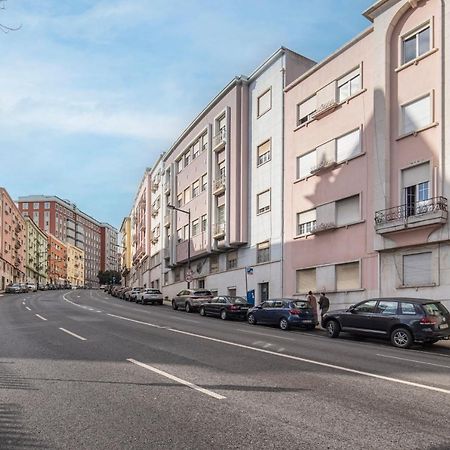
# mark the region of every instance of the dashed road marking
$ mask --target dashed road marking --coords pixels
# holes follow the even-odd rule
[[[30,309],[27,305],[25,308],[30,311],[31,311],[31,307]]]
[[[64,332],[70,335],[83,341],[86,341],[87,339],[68,330],[60,327],[59,329]]]
[[[449,368],[450,370],[450,366],[448,365],[444,365],[426,362],[410,359],[392,356],[388,355],[378,354],[376,355],[382,357],[387,358],[394,359],[411,362],[438,367],[445,368]]]
[[[38,314],[36,314],[34,315],[44,321],[47,321],[47,319],[42,316]]]

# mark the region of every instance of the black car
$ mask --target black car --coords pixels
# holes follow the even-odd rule
[[[245,319],[247,315],[247,312],[250,306],[243,297],[229,296],[217,296],[212,299],[210,303],[202,304],[199,309],[200,315],[205,316],[210,315],[219,317],[224,320],[230,319],[232,318]]]
[[[450,313],[440,301],[412,298],[378,298],[361,302],[345,310],[331,311],[324,315],[323,324],[327,331],[328,336],[334,338],[338,337],[341,331],[348,332],[352,334],[390,339],[392,345],[402,348],[409,348],[413,343],[432,344],[442,339],[450,339]]]

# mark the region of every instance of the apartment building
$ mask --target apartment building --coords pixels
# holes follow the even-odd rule
[[[51,234],[48,234],[48,282],[51,284],[64,285],[67,281],[67,246],[60,240]]]
[[[112,226],[106,223],[100,223],[100,271],[119,271],[119,259],[118,236],[118,231]]]
[[[84,277],[85,275],[85,254],[83,250],[71,244],[67,244],[67,281],[73,286],[84,286],[86,281]]]
[[[11,283],[25,281],[26,243],[26,233],[25,222],[14,202],[9,195],[5,188],[0,187],[0,290],[4,290],[7,285]]]
[[[30,217],[25,217],[26,235],[26,281],[38,285],[47,284],[48,262],[48,240],[47,236],[34,222]]]
[[[84,268],[85,272],[84,277],[86,284],[90,286],[98,286],[98,280],[97,275],[101,268],[101,223],[82,211],[73,203],[55,196],[32,195],[30,196],[19,197],[18,203],[21,213],[26,217],[30,217],[39,227],[42,230],[53,235],[65,243],[79,248],[84,251]]]
[[[132,247],[131,224],[131,218],[127,216],[123,220],[120,229],[121,243],[120,247],[121,251],[121,267],[122,283],[125,287],[130,285],[130,272],[132,265]]]

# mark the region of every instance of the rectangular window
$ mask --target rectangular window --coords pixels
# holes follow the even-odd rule
[[[187,204],[191,199],[191,191],[190,187],[189,187],[184,190],[184,204]]]
[[[183,159],[179,159],[181,160],[176,161],[176,167],[177,173],[180,173],[183,168]]]
[[[181,228],[177,230],[177,242],[179,243],[183,241],[184,240],[183,233],[183,229]]]
[[[429,285],[433,283],[432,268],[432,252],[421,253],[408,255],[403,255],[403,285],[408,286],[412,286]]]
[[[210,266],[210,273],[215,273],[219,271],[219,256],[217,255],[211,255],[209,260]]]
[[[350,197],[336,201],[336,225],[341,226],[357,222],[361,220],[360,206],[359,195]]]
[[[237,251],[234,251],[227,254],[227,269],[233,269],[237,268],[238,264],[238,256]]]
[[[261,193],[257,195],[257,213],[260,214],[265,212],[270,211],[271,206],[270,191],[271,190],[267,190],[267,191]]]
[[[427,95],[417,100],[415,100],[405,105],[401,106],[401,129],[400,133],[403,135],[408,134],[421,129],[432,123],[431,96]]]
[[[201,151],[203,151],[207,149],[208,142],[207,137],[207,133],[203,134],[200,140],[201,142]]]
[[[198,180],[194,182],[192,186],[192,196],[193,198],[199,195],[200,191],[200,180]]]
[[[271,160],[271,141],[270,139],[265,142],[257,147],[257,166],[259,166]]]
[[[317,163],[316,150],[308,153],[304,155],[297,157],[297,171],[298,179],[302,179],[311,175],[311,171],[316,167]]]
[[[216,122],[217,122],[218,133],[222,133],[222,135],[224,135],[226,130],[226,117],[224,113]]]
[[[316,225],[316,208],[308,211],[297,214],[297,235],[301,236],[309,234],[312,232]]]
[[[195,219],[197,220],[192,221],[192,235],[195,236],[199,234],[199,219]]]
[[[202,177],[201,181],[202,185],[201,183],[201,189],[202,191],[206,191],[207,187],[208,179],[207,174],[204,174]]]
[[[360,279],[359,262],[350,262],[352,263],[339,264],[335,266],[336,286],[336,291],[345,291],[359,289],[361,286]]]
[[[417,58],[431,49],[431,34],[430,25],[426,25],[425,27],[415,32],[411,35],[406,36],[402,40],[402,63],[405,64]]]
[[[270,260],[270,241],[266,241],[261,243],[257,244],[257,263],[262,263],[269,262]]]
[[[341,102],[350,97],[354,95],[361,90],[361,76],[360,67],[357,68],[345,76],[341,78],[337,81],[338,93],[338,101]]]
[[[33,203],[33,209],[39,209],[39,204],[40,203],[37,202]]]
[[[50,207],[50,203],[49,202],[45,202],[44,207],[45,209],[49,209]]]
[[[203,215],[201,219],[201,230],[202,232],[206,232],[207,230],[207,215]]]
[[[315,292],[317,290],[316,285],[316,271],[315,267],[310,269],[302,269],[296,271],[296,289],[297,293],[305,293],[311,291]]]
[[[222,206],[218,206],[217,211],[217,223],[220,224],[226,223],[225,222],[225,205],[220,205]]]
[[[190,148],[184,155],[184,167],[185,167],[190,164],[191,158],[191,153]]]
[[[257,98],[257,116],[259,117],[271,109],[271,101],[272,103],[271,96],[271,89],[269,89],[266,91]]]
[[[299,125],[300,125],[309,121],[312,119],[317,107],[317,101],[316,94],[308,99],[299,104],[297,108],[297,113],[298,117],[297,120]]]
[[[360,130],[358,127],[358,129],[344,135],[336,139],[336,159],[338,163],[349,159],[361,153]]]
[[[28,203],[26,202],[24,203],[23,204],[23,209],[28,209]]]
[[[184,240],[188,240],[189,238],[189,224],[185,224],[183,228]]]
[[[193,148],[192,158],[195,159],[196,159],[200,153],[200,140],[198,140],[194,143]]]
[[[175,268],[174,271],[174,281],[177,282],[181,280],[181,268]]]

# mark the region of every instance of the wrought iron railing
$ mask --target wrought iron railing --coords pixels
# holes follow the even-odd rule
[[[430,214],[441,211],[447,212],[447,198],[439,196],[422,201],[418,201],[414,203],[402,205],[375,212],[375,226],[380,226],[391,222],[405,220],[409,217],[415,217]]]

